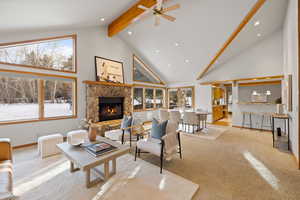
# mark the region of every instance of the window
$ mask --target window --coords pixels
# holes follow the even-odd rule
[[[134,110],[138,110],[143,109],[143,88],[134,88],[133,96],[134,98],[133,97],[133,102]]]
[[[193,108],[194,106],[194,87],[190,87],[172,88],[168,89],[168,105],[169,109],[180,108]]]
[[[160,80],[160,78],[146,65],[138,58],[135,56],[133,56],[133,80],[137,82],[143,82],[148,83],[159,84],[164,85],[164,82]]]
[[[14,77],[4,76],[2,73],[0,76],[0,92],[0,122],[6,121],[23,120],[36,119],[39,117],[38,94],[38,81],[35,79],[19,77]]]
[[[22,72],[10,70],[0,70],[0,124],[3,124],[28,121],[35,121],[53,119],[75,117],[76,115],[76,78],[56,75],[43,74],[30,72]]]
[[[181,89],[183,94],[184,100],[184,104],[185,108],[192,108],[193,106],[193,89],[191,88],[183,88]]]
[[[151,86],[145,86],[143,87],[137,87],[133,88],[133,109],[136,111],[150,110],[154,109],[161,108],[165,107],[165,89],[163,88],[151,88]]]
[[[169,109],[173,109],[177,107],[178,100],[177,95],[177,89],[171,89],[173,90],[169,90]]]
[[[161,89],[156,89],[155,92],[155,100],[156,108],[162,108],[164,104],[164,91]]]
[[[147,109],[154,108],[154,90],[152,89],[145,89],[145,108]]]
[[[72,81],[52,80],[46,80],[45,83],[45,92],[44,97],[45,95],[44,106],[44,113],[46,118],[49,117],[68,116],[72,116],[73,114],[73,85]]]
[[[0,63],[5,64],[19,66],[37,68],[51,70],[67,72],[76,72],[76,58],[75,53],[76,45],[76,35],[72,35],[70,36],[64,36],[52,38],[43,39],[31,41],[27,41],[5,44],[0,44]]]

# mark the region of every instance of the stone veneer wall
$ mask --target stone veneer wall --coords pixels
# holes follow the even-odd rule
[[[124,97],[124,114],[129,115],[127,114],[132,114],[132,91],[131,87],[116,86],[100,85],[87,85],[86,88],[87,92],[86,103],[87,101],[86,112],[86,116],[87,120],[92,120],[92,122],[98,122],[99,120],[98,111],[99,113],[99,102],[98,97]]]

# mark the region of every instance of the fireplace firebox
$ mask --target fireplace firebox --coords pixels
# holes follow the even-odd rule
[[[123,105],[124,97],[99,97],[99,121],[105,121],[109,120],[122,119],[123,117]]]

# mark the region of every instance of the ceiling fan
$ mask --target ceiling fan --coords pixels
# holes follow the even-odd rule
[[[175,17],[168,15],[164,14],[170,11],[176,10],[176,9],[180,8],[180,4],[176,4],[172,6],[165,8],[163,7],[163,3],[167,2],[169,0],[157,0],[157,3],[153,6],[149,8],[142,5],[140,5],[137,7],[145,11],[133,21],[135,21],[135,22],[145,17],[150,13],[152,13],[155,17],[155,26],[158,26],[160,23],[160,19],[163,18],[172,22],[173,22],[177,19]]]

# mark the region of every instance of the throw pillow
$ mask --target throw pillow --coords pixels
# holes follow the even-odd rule
[[[151,136],[152,138],[161,139],[166,133],[166,129],[168,122],[168,120],[164,121],[160,123],[155,119],[152,120]]]

